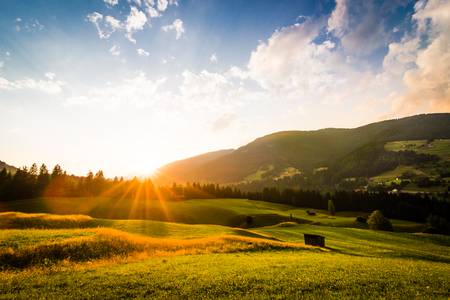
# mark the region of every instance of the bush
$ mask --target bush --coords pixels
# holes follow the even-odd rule
[[[377,230],[389,231],[393,231],[393,227],[391,222],[390,221],[390,220],[385,217],[384,216],[380,210],[375,210],[369,217],[367,221],[368,224],[370,229]]]

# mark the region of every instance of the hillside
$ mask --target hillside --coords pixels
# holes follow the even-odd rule
[[[329,128],[311,131],[287,131],[274,133],[257,139],[250,143],[233,151],[217,152],[221,155],[202,161],[199,156],[173,163],[160,169],[161,178],[182,181],[209,181],[221,183],[241,182],[256,173],[259,177],[274,178],[280,176],[286,169],[293,168],[303,172],[309,172],[322,167],[331,167],[342,168],[341,161],[347,161],[350,165],[354,163],[353,157],[358,157],[361,163],[366,164],[375,159],[373,155],[360,155],[359,150],[365,153],[374,152],[367,148],[374,147],[382,150],[375,153],[376,159],[380,155],[386,155],[383,145],[387,142],[410,140],[450,139],[450,113],[427,114],[379,122],[352,129]],[[345,176],[353,175],[353,169],[346,166],[347,171]]]
[[[167,178],[167,180],[172,181],[184,181],[185,178],[189,178],[190,174],[189,174],[192,169],[195,169],[209,162],[224,156],[233,152],[233,149],[229,149],[225,150],[221,150],[207,153],[196,156],[186,159],[177,161],[169,164],[164,167],[164,172],[159,175],[163,178],[165,174],[170,174],[170,178]]]
[[[7,171],[11,173],[15,173],[17,169],[16,167],[9,165],[2,161],[0,161],[0,171],[6,168]]]

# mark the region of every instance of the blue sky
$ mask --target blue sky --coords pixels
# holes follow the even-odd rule
[[[96,0],[52,1],[4,0],[0,5],[0,159],[18,166],[44,162],[50,165],[59,163],[70,172],[83,175],[90,169],[104,169],[107,175],[146,174],[164,163],[207,151],[237,147],[265,134],[281,130],[305,130],[326,127],[352,127],[379,120],[420,113],[450,111],[449,0],[411,1],[355,1],[351,0],[305,1]]]

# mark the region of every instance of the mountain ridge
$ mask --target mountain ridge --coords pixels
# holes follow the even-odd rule
[[[291,167],[303,170],[310,170],[320,167],[334,165],[338,160],[370,143],[377,144],[400,140],[436,139],[441,138],[450,138],[450,113],[432,113],[381,121],[353,128],[326,128],[306,131],[300,130],[291,130],[276,132],[257,138],[251,142],[234,150],[227,149],[226,152],[214,151],[222,154],[205,162],[190,164],[191,160],[203,156],[201,155],[177,161],[162,167],[159,171],[167,181],[170,177],[176,181],[201,181],[223,183],[239,182],[251,174],[257,172],[265,167],[272,166],[273,172],[279,172],[286,168]],[[189,168],[184,168],[189,164]]]

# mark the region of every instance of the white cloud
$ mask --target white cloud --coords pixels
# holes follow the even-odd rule
[[[249,76],[248,71],[245,71],[235,66],[231,66],[225,73],[225,76],[229,78],[238,78],[241,80],[245,80],[249,78]]]
[[[328,32],[340,39],[342,47],[349,55],[366,56],[383,47],[388,43],[391,36],[388,29],[390,18],[395,17],[394,14],[398,7],[405,5],[405,1],[387,1],[380,3],[374,1],[344,0],[336,0],[336,6],[328,20],[327,28]]]
[[[125,20],[119,20],[111,16],[104,16],[98,12],[92,12],[86,16],[86,20],[93,23],[98,33],[99,38],[103,39],[107,39],[116,31],[124,31],[127,39],[136,44],[136,39],[132,36],[136,32],[144,29],[144,26],[148,23],[150,27],[150,19],[160,17],[169,5],[178,5],[177,0],[129,0],[127,1],[130,6],[130,12]],[[177,19],[167,30],[175,30],[177,38],[178,40],[184,32],[183,24],[181,20]],[[119,0],[103,0],[108,7],[118,6]],[[17,18],[16,23],[17,31],[21,30],[22,23],[22,18]]]
[[[166,0],[157,0],[157,6],[159,11],[164,11],[166,10],[168,5],[168,1]]]
[[[161,15],[158,11],[158,10],[151,6],[147,6],[146,10],[149,17],[151,18],[155,18],[161,16]]]
[[[132,6],[130,9],[130,13],[127,18],[125,25],[125,26],[127,32],[126,36],[131,42],[136,43],[136,41],[133,37],[134,32],[142,30],[147,22],[147,18],[145,14],[141,11],[135,7]]]
[[[105,21],[112,29],[117,30],[122,28],[122,25],[119,20],[118,20],[111,16],[106,16],[105,19]]]
[[[217,63],[218,59],[215,53],[213,53],[210,57],[210,59],[209,57],[210,62],[215,63]]]
[[[183,21],[179,19],[176,19],[171,25],[167,25],[160,28],[165,32],[174,31],[176,32],[176,38],[177,40],[181,38],[181,37],[185,32]]]
[[[377,72],[371,62],[351,55],[366,54],[386,44],[386,30],[383,20],[375,18],[383,9],[374,7],[368,2],[358,8],[364,12],[364,24],[353,24],[355,18],[350,16],[350,23],[347,18],[349,1],[339,1],[325,27],[337,37],[341,37],[340,46],[330,40],[317,44],[317,38],[324,27],[321,20],[310,20],[275,31],[267,41],[262,41],[252,53],[246,71],[235,67],[226,72],[227,76],[254,80],[270,94],[270,98],[291,101],[328,104],[353,103],[358,110],[367,104],[372,112],[384,113],[390,110],[396,114],[407,114],[437,111],[450,111],[450,17],[446,12],[450,10],[450,1],[430,0],[426,2],[418,2],[413,19],[417,24],[415,33],[408,33],[401,41],[388,43],[388,51],[383,61],[383,69]]]
[[[320,30],[322,24],[315,22],[307,21],[301,24],[297,24],[283,28],[272,35],[267,42],[261,42],[258,46],[256,50],[252,52],[248,66],[249,76],[259,82],[262,87],[276,94],[280,94],[291,97],[297,97],[312,92],[316,92],[329,88],[337,83],[334,79],[334,70],[340,62],[339,58],[333,53],[329,51],[329,44],[318,45],[313,42]]]
[[[336,0],[336,5],[329,19],[328,20],[328,31],[334,31],[337,36],[342,36],[347,29],[348,27],[348,18],[347,1],[345,0]]]
[[[50,79],[48,80],[38,80],[31,78],[26,78],[13,81],[9,81],[8,79],[0,77],[0,90],[7,90],[11,91],[16,90],[36,90],[44,93],[51,94],[58,94],[62,92],[63,86],[67,84],[62,81]],[[49,73],[47,73],[46,76],[48,78]]]
[[[125,36],[132,42],[136,44],[136,40],[133,38],[133,34],[137,31],[142,30],[147,22],[147,18],[144,13],[132,5],[130,8],[130,13],[127,17],[125,21],[123,22],[111,16],[104,16],[98,12],[94,12],[90,14],[88,14],[86,18],[89,22],[93,23],[97,30],[100,39],[108,39],[114,31],[122,30],[126,32]]]
[[[119,1],[117,0],[104,0],[105,3],[110,6],[114,6],[118,4]]]
[[[94,23],[98,23],[103,17],[103,15],[97,12],[93,12],[93,13],[88,14],[86,18],[87,18],[88,21]]]
[[[149,52],[148,52],[141,48],[138,48],[137,51],[138,55],[141,56],[149,56]]]
[[[120,47],[116,45],[114,45],[109,49],[109,53],[110,52],[112,56],[119,56],[120,54]]]
[[[402,41],[390,43],[388,46],[388,52],[383,60],[383,67],[386,73],[394,75],[401,75],[408,69],[414,66],[419,46],[419,39],[415,38],[405,37]]]
[[[138,72],[134,75],[119,82],[120,83],[107,85],[101,88],[92,88],[83,95],[74,95],[71,97],[67,98],[65,104],[71,106],[81,106],[100,105],[111,108],[118,107],[123,104],[127,103],[139,106],[151,106],[161,102],[161,97],[164,97],[165,92],[159,88],[166,82],[167,78],[162,78],[155,80],[148,79],[144,72]]]
[[[419,112],[450,112],[450,14],[450,1],[431,0],[427,2],[419,1],[415,7],[416,11],[412,18],[418,23],[416,37],[409,39],[405,39],[401,42],[389,45],[389,52],[384,60],[386,72],[390,71],[394,65],[399,74],[403,72],[402,82],[404,90],[393,93],[390,98],[393,112],[397,114],[411,114]],[[424,35],[429,37],[426,47],[421,47],[418,38]]]
[[[365,100],[370,92],[369,87],[375,79],[375,75],[369,67],[356,60],[349,59],[344,51],[336,48],[336,44],[328,39],[318,45],[317,38],[326,25],[325,20],[307,20],[300,24],[285,27],[275,31],[267,41],[262,41],[251,54],[246,71],[236,68],[228,70],[228,74],[256,81],[272,99],[279,99],[293,105],[301,103],[315,103],[315,105],[332,105],[336,106],[345,103],[350,103]]]
[[[260,101],[264,98],[260,93],[256,93],[221,73],[212,73],[205,70],[197,73],[186,70],[181,74],[181,82],[176,89],[170,89],[164,85],[172,85],[170,78],[160,78],[155,80],[149,79],[144,72],[139,72],[132,76],[127,77],[118,83],[106,85],[100,88],[93,88],[82,94],[74,94],[66,100],[65,105],[81,105],[86,106],[95,105],[107,108],[117,108],[123,105],[134,105],[140,107],[151,107],[164,112],[182,112],[190,114],[200,114],[207,115],[211,125],[215,119],[226,114],[231,114],[246,101]]]
[[[178,5],[178,2],[173,0],[168,0],[170,1],[164,0],[157,0],[155,3],[155,0],[143,0],[145,5],[145,9],[149,18],[153,18],[160,17],[163,12],[167,9],[169,5]]]
[[[98,35],[100,39],[108,39],[110,36],[115,30],[113,27],[110,31],[102,25],[103,17],[103,15],[97,12],[94,12],[87,15],[86,19],[94,25],[97,31]]]
[[[36,19],[31,18],[31,19],[23,21],[22,18],[16,18],[15,23],[16,23],[15,27],[16,31],[19,31],[24,30],[28,32],[32,32],[44,30],[43,29],[46,27],[43,25]]]
[[[187,70],[182,73],[183,79],[183,84],[180,88],[183,95],[192,98],[197,98],[206,95],[212,96],[210,95],[218,94],[224,92],[229,88],[230,84],[226,77],[218,73],[211,73],[205,70],[197,74]]]
[[[166,57],[168,58],[162,59],[162,63],[165,64],[166,64],[170,62],[175,60],[175,57],[171,55],[170,56]]]
[[[204,70],[197,73],[186,70],[182,74],[183,79],[179,88],[178,101],[186,111],[195,112],[207,112],[214,116],[221,116],[225,113],[234,113],[240,107],[249,103],[260,103],[267,97],[258,90],[244,84],[239,80],[234,80],[225,73],[214,73]]]
[[[50,79],[48,80],[53,80],[56,76],[56,74],[52,72],[48,72],[44,74],[46,78]]]

